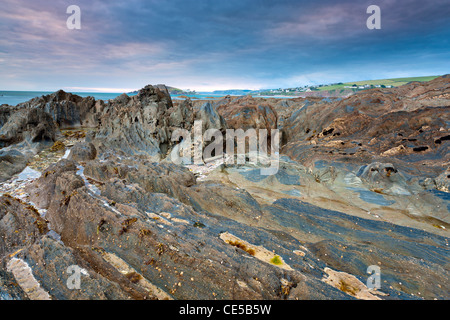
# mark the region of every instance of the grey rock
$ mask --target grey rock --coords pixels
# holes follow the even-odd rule
[[[41,209],[47,209],[50,204],[56,189],[57,179],[66,173],[70,172],[74,173],[78,170],[75,162],[71,160],[63,159],[58,162],[49,166],[42,174],[41,177],[36,180],[31,184],[26,187],[26,192],[30,194],[30,198],[37,207]],[[73,190],[80,186],[84,185],[84,182],[80,176],[73,176],[75,179],[66,187]]]
[[[89,127],[95,127],[98,125],[99,117],[104,107],[103,101],[97,101],[92,97],[87,97],[85,98],[60,90],[52,94],[39,97],[18,105],[19,108],[36,109],[41,109],[50,115],[60,128]]]
[[[124,155],[139,155],[152,156],[165,155],[171,144],[170,138],[171,130],[168,125],[170,112],[168,110],[172,108],[172,102],[167,92],[156,87],[151,86],[147,86],[140,90],[137,95],[126,98],[122,96],[110,101],[105,107],[101,116],[99,128],[95,135],[93,141],[100,153],[111,149],[115,150]]]
[[[12,177],[13,175],[18,173],[22,171],[27,166],[28,157],[16,150],[12,149],[13,150],[0,150],[0,182],[5,181]]]
[[[5,300],[25,300],[35,297],[32,292],[37,289],[30,290],[26,282],[34,281],[41,291],[49,294],[51,299],[76,300],[98,299],[102,300],[113,299],[119,300],[137,298],[129,294],[130,290],[123,290],[118,283],[112,282],[92,269],[89,264],[85,263],[81,256],[60,242],[53,239],[46,235],[49,231],[48,222],[42,218],[34,207],[10,196],[1,196],[0,201],[0,231],[2,235],[0,239],[0,299]],[[70,277],[74,271],[73,267],[84,269],[79,290],[69,287]],[[19,270],[13,275],[8,264],[12,259],[20,259],[29,271]],[[25,274],[31,272],[29,276]]]
[[[92,143],[88,142],[79,142],[74,145],[70,150],[68,157],[69,160],[80,161],[87,162],[85,161],[93,160],[95,159],[97,155],[97,151],[95,147]]]
[[[295,239],[287,237],[290,242],[284,242],[266,231],[252,228],[223,217],[219,218],[199,213],[177,200],[158,193],[149,193],[138,185],[118,179],[112,179],[103,186],[102,197],[98,198],[92,196],[84,186],[74,190],[64,189],[68,184],[63,181],[57,186],[46,216],[52,225],[56,226],[63,242],[83,257],[84,261],[96,270],[111,270],[103,272],[108,280],[119,284],[121,288],[125,287],[136,296],[152,296],[151,292],[145,292],[138,284],[126,279],[124,275],[114,270],[114,266],[104,258],[106,254],[119,257],[151,283],[164,291],[170,297],[178,299],[267,299],[321,297],[346,299],[350,298],[338,290],[320,281],[321,272],[304,273],[299,271],[307,268],[307,264],[318,265],[312,257],[306,257],[306,261],[289,251],[295,246]],[[226,230],[251,242],[279,252],[295,269],[288,271],[254,258],[244,251],[222,241],[218,236]],[[300,282],[303,289],[290,293],[282,290],[282,278],[288,279],[295,288]],[[72,195],[66,202],[61,190]],[[151,212],[158,207],[159,211]],[[73,174],[68,172],[61,175]]]
[[[381,221],[375,221],[354,217],[335,211],[323,209],[297,200],[287,199],[279,199],[271,206],[266,207],[267,213],[273,214],[273,221],[304,234],[305,239],[310,239],[308,247],[320,260],[325,262],[332,268],[344,271],[362,278],[366,278],[366,270],[369,265],[378,265],[381,269],[383,279],[392,287],[382,285],[382,291],[390,294],[390,298],[411,299],[420,292],[422,297],[429,299],[435,298],[442,299],[448,295],[444,289],[449,280],[449,271],[445,266],[449,261],[449,249],[447,245],[448,238],[439,236],[417,229],[404,227]],[[431,284],[439,282],[440,286]]]
[[[30,147],[34,147],[38,144],[48,145],[53,143],[56,139],[57,129],[50,115],[47,113],[39,109],[21,109],[14,113],[9,117],[7,122],[0,128],[0,147],[3,148],[13,144],[24,142]]]
[[[202,128],[203,132],[209,129],[214,129],[224,131],[227,127],[226,123],[223,117],[219,114],[214,106],[210,102],[206,102],[201,106],[199,111],[196,114],[196,119],[202,121]]]
[[[0,232],[2,236],[0,238],[0,259],[3,259],[7,256],[16,252],[16,251],[33,243],[40,237],[45,234],[48,230],[47,222],[41,217],[34,207],[25,205],[20,201],[8,195],[4,195],[0,197]]]

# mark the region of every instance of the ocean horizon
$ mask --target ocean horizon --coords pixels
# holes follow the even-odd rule
[[[13,106],[30,100],[34,98],[51,94],[57,91],[0,91],[0,105],[5,104]],[[200,93],[186,94],[171,94],[172,99],[177,100],[183,100],[188,97],[194,100],[199,99],[216,99],[224,96],[223,94],[219,94],[207,92],[198,92]],[[106,100],[114,99],[124,93],[85,92],[77,92],[65,91],[83,97],[93,96],[97,100]],[[126,93],[127,95],[132,96],[137,93]]]
[[[51,94],[57,91],[0,91],[0,105],[7,104],[13,106],[30,100],[34,98]],[[97,100],[106,100],[113,99],[122,94],[123,93],[112,93],[90,92],[74,92],[66,91],[83,97],[93,96]]]
[[[12,106],[28,101],[34,98],[51,94],[57,91],[0,91],[0,105],[6,104]],[[183,100],[188,97],[192,100],[214,100],[226,96],[226,94],[220,94],[212,92],[197,92],[199,93],[185,94],[171,94],[171,98],[174,100]],[[75,92],[65,91],[83,97],[93,96],[97,100],[102,100],[106,101],[112,99],[114,99],[124,93],[114,93],[92,92]],[[257,96],[263,98],[277,98],[288,99],[297,98],[297,96],[284,96],[281,95],[277,96]],[[126,93],[127,95],[132,96],[137,93]],[[234,95],[230,94],[230,96],[242,96],[240,95]]]

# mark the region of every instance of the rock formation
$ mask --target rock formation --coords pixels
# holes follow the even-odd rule
[[[442,77],[426,83],[411,83],[398,88],[366,90],[344,99],[311,97],[286,100],[228,96],[217,101],[172,101],[165,85],[147,86],[133,96],[123,95],[106,102],[75,96],[61,91],[13,107],[0,106],[0,180],[9,180],[1,184],[0,210],[0,299],[448,299],[449,275],[448,230],[450,226],[449,172],[450,78]],[[258,164],[226,164],[219,157],[202,164],[179,165],[169,162],[168,153],[181,142],[171,138],[176,129],[192,130],[196,120],[202,120],[203,129],[281,129],[283,134],[278,171],[273,175],[262,175]],[[17,178],[17,173],[42,158],[47,159],[47,166],[31,179]],[[381,269],[381,289],[367,288],[369,266]],[[80,289],[74,289],[70,276],[75,269],[81,272]],[[49,149],[57,139],[64,148],[60,151]],[[68,127],[78,128],[80,133],[67,132]]]
[[[98,123],[98,116],[101,114],[104,104],[101,100],[97,101],[92,97],[87,97],[85,98],[60,90],[52,94],[35,98],[27,102],[18,105],[17,108],[22,108],[33,109],[37,108],[42,110],[50,115],[60,128],[89,127],[97,127]]]

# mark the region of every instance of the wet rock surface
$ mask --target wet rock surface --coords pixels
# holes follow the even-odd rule
[[[10,109],[0,107],[0,119],[3,147],[0,151],[1,184],[0,211],[0,299],[448,299],[450,203],[449,194],[449,78],[442,77],[427,83],[412,83],[399,88],[367,90],[344,99],[301,98],[288,100],[230,96],[218,101],[172,101],[164,85],[147,86],[134,96],[122,95],[106,103],[61,92],[35,99]],[[172,141],[172,134],[177,128],[192,130],[195,120],[202,120],[203,129],[280,129],[283,133],[278,170],[274,175],[263,175],[258,164],[231,164],[219,158],[200,163],[178,165],[170,162],[167,156],[181,141]],[[376,290],[368,287],[368,266],[379,266],[382,286]],[[30,119],[39,119],[48,124],[43,132],[41,125]],[[78,272],[79,282],[73,277]]]

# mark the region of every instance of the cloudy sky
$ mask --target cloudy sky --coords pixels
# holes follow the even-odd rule
[[[238,88],[247,89],[290,87],[314,84],[412,76],[438,75],[450,73],[450,0],[343,0],[310,1],[292,0],[132,0],[122,1],[70,0],[1,0],[0,13],[0,90],[30,90],[53,91],[61,88],[71,91],[110,91],[121,92],[161,83],[185,89],[205,90]],[[381,30],[369,30],[366,26],[368,5],[374,5],[381,7]],[[81,30],[69,30],[65,24],[70,15],[65,12],[69,5],[78,5],[81,10]]]

